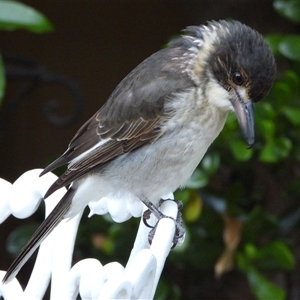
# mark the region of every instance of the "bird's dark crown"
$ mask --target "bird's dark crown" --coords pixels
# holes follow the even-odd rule
[[[276,67],[273,54],[261,35],[256,31],[249,27],[237,21],[229,22],[223,20],[218,22],[214,21],[210,22],[205,26],[189,26],[184,30],[186,35],[170,44],[173,47],[180,46],[189,49],[193,47],[201,52],[204,45],[209,44],[209,54],[206,58],[206,69],[210,70],[215,78],[225,89],[229,90],[235,85],[233,76],[238,72],[241,76],[241,85],[245,87],[247,91],[249,99],[255,102],[261,100],[269,91],[273,83],[276,72]]]

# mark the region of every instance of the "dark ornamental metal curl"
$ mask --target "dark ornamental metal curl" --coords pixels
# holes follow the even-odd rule
[[[72,101],[72,108],[69,110],[67,115],[59,115],[58,113],[62,105],[61,99],[49,99],[44,105],[43,110],[46,120],[55,126],[60,127],[69,126],[76,121],[76,120],[82,112],[83,104],[83,97],[80,89],[76,83],[70,78],[64,75],[53,73],[48,70],[42,65],[32,60],[22,58],[17,56],[7,55],[3,55],[3,60],[5,68],[5,73],[7,82],[12,81],[21,81],[25,83],[23,84],[5,107],[0,110],[0,137],[3,136],[9,122],[27,96],[37,89],[49,84],[54,84],[63,87],[70,93]]]

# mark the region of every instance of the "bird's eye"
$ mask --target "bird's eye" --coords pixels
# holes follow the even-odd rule
[[[234,83],[234,84],[238,85],[242,85],[244,83],[244,79],[241,73],[237,71],[237,72],[234,73],[232,79]]]

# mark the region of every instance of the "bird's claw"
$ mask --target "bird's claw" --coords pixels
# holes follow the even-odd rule
[[[185,230],[183,226],[182,215],[180,211],[181,210],[183,206],[181,201],[178,200],[168,199],[167,200],[171,200],[176,202],[178,207],[178,212],[176,220],[174,218],[165,215],[156,209],[156,214],[154,215],[158,218],[158,222],[153,226],[148,223],[147,220],[149,220],[153,212],[149,209],[146,210],[143,214],[143,221],[145,225],[151,229],[149,233],[148,238],[149,244],[151,244],[154,237],[159,220],[163,218],[168,218],[172,219],[175,223],[176,229],[175,227],[175,232],[173,240],[173,244],[171,248],[172,250],[177,244],[181,244],[183,239],[185,235]],[[166,200],[162,199],[159,202],[159,207],[160,207],[162,203]]]
[[[143,222],[145,226],[150,228],[154,228],[155,227],[151,225],[146,221],[150,219],[151,215],[151,213],[150,209],[148,209],[144,211],[142,218]]]
[[[178,211],[181,211],[183,207],[183,205],[182,201],[174,199],[160,199],[158,205],[159,208],[164,202],[168,200],[172,201],[176,203],[178,208]]]
[[[181,244],[183,239],[185,235],[185,230],[183,226],[182,227],[182,222],[181,213],[178,214],[178,215],[180,214],[180,221],[177,220],[179,220],[178,216],[176,220],[173,218],[168,216],[164,216],[164,218],[168,218],[172,219],[175,223],[175,233],[173,239],[173,244],[171,248],[171,249],[175,248],[177,244]],[[151,244],[155,234],[158,223],[158,221],[152,228],[149,233],[148,238],[149,244]]]

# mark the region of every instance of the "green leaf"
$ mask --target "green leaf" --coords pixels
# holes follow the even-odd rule
[[[213,154],[209,154],[205,155],[205,156],[201,162],[201,169],[205,170],[207,173],[211,175],[215,173],[217,170],[220,164],[220,157],[218,153],[211,153]]]
[[[274,99],[275,97],[276,102],[282,102],[287,103],[285,102],[292,98],[292,92],[290,87],[287,83],[280,81],[274,83],[272,90],[272,95]]]
[[[288,35],[283,39],[279,45],[279,51],[286,57],[292,60],[300,61],[300,36],[296,35]]]
[[[114,243],[111,237],[106,237],[103,241],[101,249],[104,253],[111,254],[113,253],[114,247]]]
[[[185,204],[183,214],[184,212],[184,217],[185,221],[189,222],[193,222],[197,220],[200,216],[202,211],[203,205],[202,200],[199,194],[196,190],[194,190],[190,192],[190,195],[188,200]]]
[[[8,30],[25,29],[33,32],[40,33],[47,32],[53,30],[53,27],[49,20],[42,14],[36,10],[24,4],[15,1],[1,0],[0,3],[0,28]]]
[[[15,229],[10,234],[7,239],[6,246],[7,250],[12,256],[16,257],[36,230],[38,228],[38,224],[32,224],[30,225],[22,226]]]
[[[208,181],[208,175],[200,169],[196,169],[189,180],[188,181],[186,185],[187,188],[191,188],[196,189],[201,188],[207,185]]]
[[[188,201],[190,195],[191,189],[187,188],[183,189],[177,189],[174,193],[174,199],[178,199],[184,203]]]
[[[274,108],[274,104],[272,105],[268,102],[262,102],[264,103],[260,103],[259,108],[256,112],[256,118],[257,124],[259,119],[260,120],[259,122],[263,122],[263,120],[269,119],[273,120],[277,116],[277,112]]]
[[[244,161],[248,160],[252,157],[253,153],[253,149],[251,149],[247,148],[244,142],[240,140],[234,139],[230,142],[230,146],[233,154],[236,159],[240,161]]]
[[[296,126],[300,125],[300,108],[285,107],[282,111],[283,113],[292,124]]]
[[[270,34],[266,36],[265,35],[265,40],[271,49],[274,55],[277,56],[281,55],[280,51],[279,51],[278,47],[283,38],[283,35],[277,34]]]
[[[274,241],[260,248],[257,248],[257,259],[259,259],[260,260],[259,265],[261,267],[268,266],[274,269],[280,269],[289,270],[287,271],[294,269],[295,265],[295,262],[294,257],[291,251],[286,244],[280,241]]]
[[[247,256],[240,252],[238,252],[236,256],[236,262],[239,269],[245,273],[247,273],[252,266],[251,262]]]
[[[289,154],[292,147],[292,142],[287,138],[282,136],[274,140],[268,140],[266,144],[262,149],[259,157],[261,161],[270,163],[274,163],[283,158],[286,158]]]
[[[273,236],[278,232],[279,228],[278,220],[272,215],[267,213],[267,212],[262,210],[261,208],[257,206],[252,210],[244,224],[243,231],[243,241],[248,244],[252,244],[256,242],[264,237]]]
[[[263,133],[264,138],[268,141],[272,141],[275,133],[275,123],[271,120],[265,119],[260,122],[261,133]]]
[[[243,258],[248,260],[248,264],[255,265],[259,268],[265,270],[273,270],[282,269],[290,271],[290,270],[294,269],[295,265],[295,261],[294,257],[292,253],[286,244],[281,241],[275,241],[267,244],[261,247],[257,247],[251,243],[247,243],[244,248],[244,252],[245,258]]]
[[[283,300],[285,299],[285,291],[281,288],[277,286],[263,276],[253,267],[252,268],[248,268],[248,270],[246,274],[248,279],[249,284],[253,292],[259,300],[266,300],[270,299]]]
[[[289,87],[292,92],[293,93],[297,93],[299,90],[300,83],[300,79],[298,75],[293,71],[292,70],[288,70],[284,73],[284,77],[283,79],[284,81]]]
[[[232,112],[230,113],[229,113],[226,121],[226,125],[223,130],[221,134],[221,136],[233,135],[233,132],[237,132],[239,129],[237,120],[236,115]]]
[[[212,210],[218,214],[223,216],[228,210],[228,201],[227,203],[226,199],[217,197],[212,195],[205,194],[205,196],[203,196],[203,202],[204,202],[212,208]],[[223,220],[222,222],[222,229],[223,227]]]
[[[0,54],[0,105],[1,105],[3,97],[4,97],[5,87],[6,82],[5,77],[5,72],[4,65]]]
[[[246,275],[248,279],[249,284],[252,291],[258,299],[265,300],[274,299],[278,300],[285,299],[285,291],[279,287],[274,284],[263,276],[254,266],[252,260],[256,258],[259,253],[259,249],[252,244],[248,244],[245,248],[245,254],[241,253],[237,253],[237,265]]]
[[[276,150],[278,153],[278,157],[281,158],[286,158],[289,154],[292,147],[292,143],[290,139],[284,136],[280,136],[275,140],[276,146]]]
[[[274,7],[277,12],[293,22],[300,23],[300,1],[298,0],[287,1],[285,0],[276,0],[278,1],[274,1],[273,4]]]
[[[254,247],[256,246],[250,243],[247,243],[245,246],[245,253],[247,257],[249,260],[253,260],[257,258],[257,254],[258,252],[257,247]]]
[[[277,162],[278,158],[274,150],[274,143],[275,142],[271,141],[267,143],[262,149],[259,156],[260,161],[269,163],[273,163]]]

